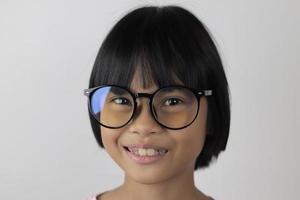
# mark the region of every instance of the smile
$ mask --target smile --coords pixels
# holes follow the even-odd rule
[[[156,147],[158,148],[153,147],[155,148],[138,147],[134,145],[130,146],[124,146],[124,148],[126,152],[130,159],[131,159],[137,163],[140,164],[150,164],[156,162],[164,157],[168,152],[168,150],[164,148]]]

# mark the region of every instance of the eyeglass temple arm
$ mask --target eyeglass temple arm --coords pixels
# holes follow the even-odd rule
[[[212,95],[212,90],[205,90],[198,92],[199,95],[210,96]],[[95,88],[90,88],[88,89],[84,89],[84,94],[85,96],[89,96],[90,94]]]
[[[85,90],[83,91],[85,96],[88,96],[88,98],[90,94],[94,89],[95,88],[91,88],[87,89],[83,89]]]
[[[212,95],[212,90],[205,90],[198,92],[199,95],[210,96]]]

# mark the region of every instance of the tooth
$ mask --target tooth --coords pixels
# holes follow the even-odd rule
[[[163,154],[167,152],[165,151],[167,150],[161,149],[159,150],[159,154]]]
[[[156,150],[152,149],[147,149],[147,155],[152,156],[156,154]]]
[[[145,156],[146,154],[146,149],[144,149],[140,148],[139,150],[138,148],[138,154],[142,156]]]
[[[147,149],[143,148],[129,148],[129,151],[138,156],[149,156],[162,155],[166,153],[167,151],[168,150],[162,149],[155,149],[151,148]]]

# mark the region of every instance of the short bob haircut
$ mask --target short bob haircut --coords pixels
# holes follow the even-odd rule
[[[192,13],[183,8],[176,6],[171,5],[167,6],[147,6],[134,9],[118,21],[103,41],[95,61],[90,78],[89,89],[104,84],[114,84],[129,88],[135,72],[139,71],[142,78],[142,86],[147,87],[152,82],[161,87],[178,83],[178,78],[185,86],[199,90],[213,90],[213,95],[207,97],[208,107],[206,130],[206,137],[203,149],[197,158],[194,169],[208,167],[212,160],[217,158],[220,152],[225,150],[229,134],[230,124],[230,110],[229,89],[228,84],[221,60],[213,40],[204,24],[199,21]],[[100,125],[89,112],[92,129],[95,137],[99,145],[103,147],[100,130]]]

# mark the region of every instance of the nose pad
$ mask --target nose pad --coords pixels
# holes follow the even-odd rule
[[[145,111],[143,112],[148,112],[146,113],[150,116],[149,117],[153,118],[151,111],[151,109],[150,100],[149,103],[142,103],[142,101],[141,100],[137,100],[136,109],[135,114],[134,112],[133,120],[135,120],[139,117],[141,116],[139,115],[144,114],[141,112]]]
[[[133,117],[133,119],[130,125],[130,131],[132,132],[139,133],[143,133],[145,134],[150,133],[154,133],[162,131],[160,126],[156,121],[151,111],[151,104],[145,100],[139,100],[139,102],[137,102],[137,105],[135,113]]]

